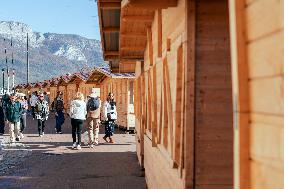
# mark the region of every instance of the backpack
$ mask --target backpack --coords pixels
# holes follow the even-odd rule
[[[94,111],[98,109],[100,105],[100,102],[98,98],[91,98],[91,100],[90,98],[88,102],[87,109],[89,111]]]

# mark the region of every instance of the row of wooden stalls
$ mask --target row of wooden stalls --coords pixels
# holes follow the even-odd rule
[[[284,81],[283,77],[284,37],[284,0],[97,0],[104,59],[109,61],[113,71],[122,73],[131,70],[136,72],[135,87],[135,102],[137,155],[140,165],[144,168],[148,189],[176,189],[180,188],[201,189],[284,189]]]
[[[36,91],[46,92],[49,96],[50,100],[50,105],[56,96],[58,91],[63,92],[63,98],[66,110],[69,110],[70,103],[77,91],[82,92],[86,96],[91,94],[92,90],[95,90],[97,95],[100,96],[101,101],[104,102],[109,92],[111,92],[114,94],[117,105],[118,116],[117,125],[123,129],[128,130],[134,130],[135,126],[134,103],[134,73],[127,73],[119,74],[111,73],[108,68],[95,68],[92,72],[88,73],[75,73],[71,75],[66,75],[35,83],[29,83],[28,85],[22,84],[17,86],[16,89],[24,93],[29,96]]]

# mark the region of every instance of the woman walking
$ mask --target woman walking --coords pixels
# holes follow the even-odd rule
[[[24,138],[23,132],[26,127],[26,116],[28,108],[28,104],[27,99],[26,99],[24,94],[23,93],[19,93],[18,95],[19,97],[19,101],[21,104],[22,108],[22,112],[20,120],[21,125],[20,128],[20,138]]]
[[[106,142],[113,143],[114,143],[112,136],[113,136],[114,132],[114,126],[115,122],[117,119],[117,115],[116,104],[113,93],[109,93],[109,94],[105,103],[104,104],[104,117],[106,122],[105,123],[105,135],[103,138]],[[106,139],[109,138],[109,141]]]
[[[44,100],[44,94],[40,92],[38,100],[35,105],[35,116],[38,121],[38,129],[39,135],[41,138],[44,134],[45,125],[45,121],[48,119],[49,111],[49,106],[47,102],[47,101]]]
[[[86,109],[86,104],[84,100],[84,96],[81,92],[77,92],[75,97],[74,100],[71,101],[70,108],[70,115],[71,119],[72,131],[73,144],[72,148],[80,150],[81,148],[81,135],[82,129],[84,122],[86,119],[87,110]],[[79,140],[76,140],[76,136],[77,134],[77,139]]]

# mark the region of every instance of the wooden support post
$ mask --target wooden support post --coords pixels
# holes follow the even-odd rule
[[[250,153],[249,149],[250,145],[249,110],[250,98],[249,90],[248,75],[249,77],[248,69],[246,40],[245,5],[245,0],[229,0],[230,25],[231,47],[232,79],[233,87],[234,131],[234,189],[249,189],[251,184],[250,183]]]
[[[152,36],[152,32],[150,27],[148,27],[147,30],[148,46],[148,50],[150,65],[151,67],[153,64],[153,47]]]
[[[158,28],[157,34],[158,32],[158,43],[157,41],[158,48],[157,46],[158,52],[158,57],[160,57],[161,59],[162,55],[162,11],[163,10],[159,9],[157,14],[158,18],[158,22],[157,23],[158,25],[157,30]]]
[[[195,49],[196,43],[195,45],[196,31],[196,0],[186,0],[186,30],[187,38],[185,51],[186,49],[185,70],[185,110],[184,125],[186,125],[184,132],[184,136],[185,140],[183,148],[184,154],[184,167],[185,171],[184,180],[184,188],[192,189],[194,188],[195,180],[194,171],[195,173],[194,160],[194,148],[195,128],[194,130],[195,122],[195,62]]]

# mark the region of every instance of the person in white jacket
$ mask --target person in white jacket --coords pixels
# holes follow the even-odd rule
[[[86,109],[86,104],[84,100],[84,96],[81,92],[77,92],[75,97],[74,100],[71,101],[70,108],[70,115],[71,119],[72,131],[73,144],[72,148],[80,150],[81,148],[81,137],[82,129],[84,122],[86,119],[87,110]],[[76,136],[77,135],[78,140],[76,143]]]

